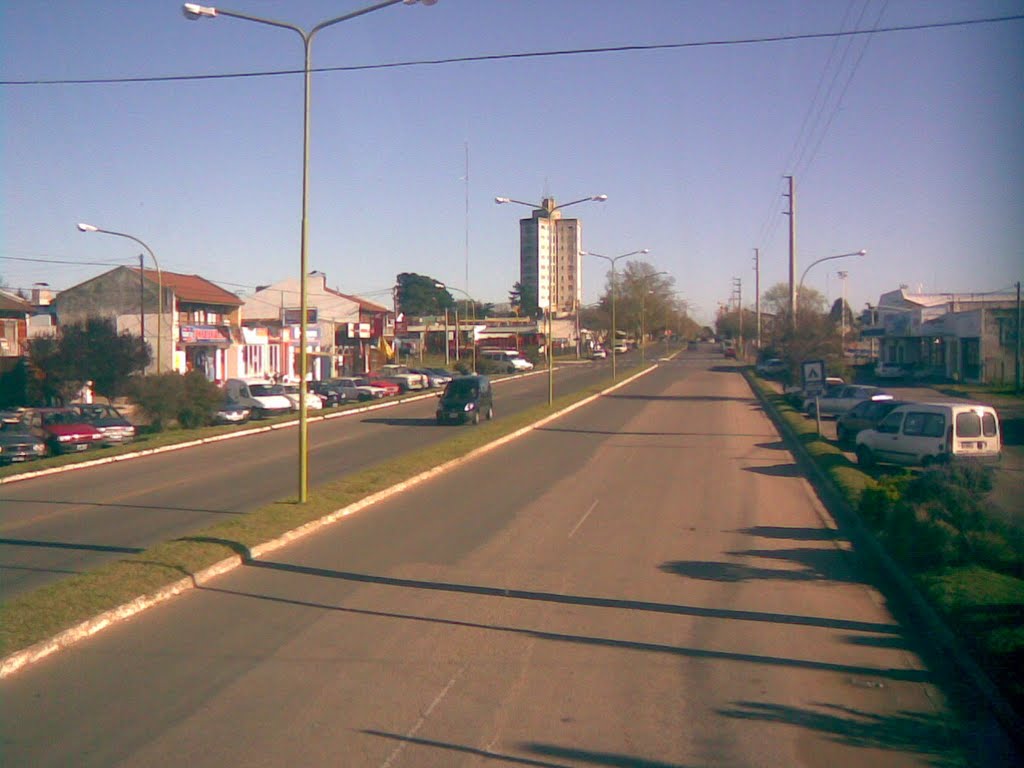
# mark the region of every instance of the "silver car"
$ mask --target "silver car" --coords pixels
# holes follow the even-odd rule
[[[808,398],[804,404],[804,410],[808,415],[837,416],[844,414],[858,404],[866,400],[889,400],[894,399],[892,394],[874,386],[858,385],[842,385],[831,387],[822,395],[816,398]]]

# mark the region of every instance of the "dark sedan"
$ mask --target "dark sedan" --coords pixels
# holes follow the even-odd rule
[[[43,440],[35,436],[26,424],[16,421],[4,420],[0,421],[0,464],[4,465],[13,463],[29,461],[43,457],[46,453],[46,446]]]
[[[893,399],[886,400],[866,400],[862,401],[846,412],[838,417],[836,427],[837,441],[842,445],[852,446],[858,433],[863,430],[873,428],[880,422],[896,407],[907,404],[906,402]]]

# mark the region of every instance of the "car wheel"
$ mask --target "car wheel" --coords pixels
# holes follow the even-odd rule
[[[859,445],[856,450],[856,454],[858,465],[866,468],[870,468],[876,463],[874,455],[868,447],[864,445]]]
[[[494,416],[493,407],[489,407],[486,415],[486,419],[488,420],[492,420]]]
[[[479,411],[474,411],[471,418],[471,422],[474,426],[479,424],[480,420],[480,416]]]
[[[837,435],[837,442],[842,445],[847,445],[850,441],[850,436],[845,429],[841,425],[837,427],[836,433]]]

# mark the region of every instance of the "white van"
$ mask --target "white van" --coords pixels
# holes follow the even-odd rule
[[[495,363],[500,367],[504,367],[507,372],[511,373],[528,371],[533,369],[534,365],[529,361],[524,358],[515,350],[502,350],[489,349],[481,351],[480,355],[483,359],[487,359]]]
[[[875,428],[861,431],[856,438],[856,452],[858,464],[868,467],[877,462],[916,466],[928,466],[934,463],[962,460],[997,461],[1001,458],[1001,440],[998,416],[993,407],[977,404],[947,403],[909,403],[892,410]]]
[[[239,404],[252,408],[252,418],[263,418],[291,412],[294,408],[291,401],[286,395],[282,387],[263,380],[228,379],[224,385],[225,395],[228,402],[235,404]]]

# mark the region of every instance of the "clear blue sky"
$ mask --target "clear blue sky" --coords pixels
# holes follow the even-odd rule
[[[834,299],[840,293],[837,269],[848,269],[847,296],[855,310],[902,283],[938,291],[1008,290],[1024,274],[1024,21],[834,38],[466,62],[316,74],[313,82],[310,267],[327,273],[330,286],[386,301],[397,272],[419,272],[465,289],[468,233],[469,290],[477,300],[503,302],[518,274],[518,220],[528,209],[494,204],[496,194],[537,203],[547,192],[561,202],[606,193],[608,202],[577,205],[586,249],[610,255],[649,247],[647,262],[674,275],[678,289],[707,321],[740,277],[750,304],[754,293],[753,248],[762,249],[762,290],[788,277],[784,175],[797,176],[798,270],[820,257],[866,248],[867,257],[818,265],[806,282]],[[301,178],[301,75],[158,82],[0,86],[3,101],[1,277],[14,289],[44,282],[62,289],[105,271],[103,264],[136,263],[140,248],[127,240],[76,231],[78,221],[136,235],[152,247],[165,270],[199,274],[238,292],[297,273]],[[434,7],[396,5],[322,31],[314,45],[314,67],[331,67],[605,47],[722,41],[963,20],[1024,13],[1024,2],[1006,2],[601,0],[441,0]],[[2,81],[149,77],[261,72],[302,68],[301,42],[293,33],[226,17],[189,22],[173,0],[8,2],[1,3]],[[234,0],[227,8],[307,26],[364,6],[366,2]],[[594,301],[603,288],[606,264],[595,259],[586,264],[584,301]],[[466,214],[465,146],[469,147],[468,218]]]

